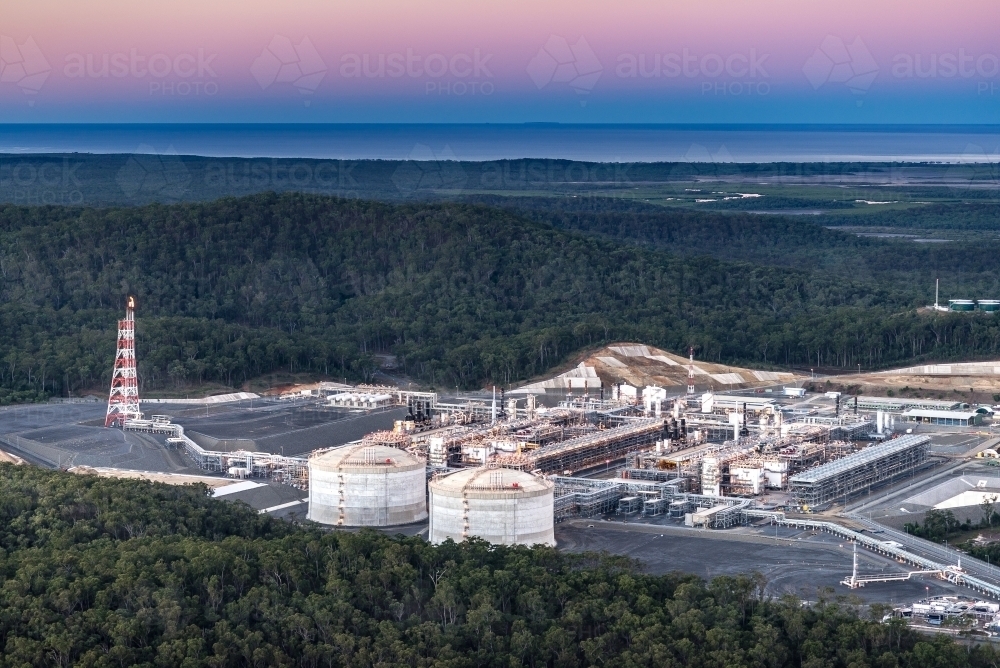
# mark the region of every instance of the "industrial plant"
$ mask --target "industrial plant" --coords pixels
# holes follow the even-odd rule
[[[711,374],[696,365],[692,348],[686,362],[646,346],[618,345],[595,358],[610,369],[629,369],[624,360],[639,360],[648,377],[654,365],[662,365],[677,391],[653,384],[640,388],[627,382],[624,371],[607,387],[595,368],[582,363],[578,371],[585,383],[569,382],[580,394],[536,384],[541,393],[493,391],[488,398],[447,401],[436,393],[385,386],[350,386],[324,382],[297,397],[321,409],[364,414],[406,409],[389,429],[374,430],[340,447],[317,447],[296,456],[260,451],[252,440],[188,436],[183,426],[160,414],[147,420],[140,412],[135,373],[134,298],[129,297],[126,318],[119,323],[118,350],[106,421],[127,431],[166,435],[165,446],[181,449],[197,468],[239,479],[267,478],[308,492],[307,518],[320,524],[349,527],[407,525],[430,517],[430,542],[474,536],[503,544],[554,543],[553,520],[610,513],[680,519],[689,525],[719,528],[750,522],[769,496],[769,504],[807,512],[893,480],[926,464],[929,438],[911,435],[893,439],[894,409],[953,411],[962,407],[951,404],[900,402],[884,405],[877,399],[856,397],[844,406],[838,393],[825,397],[833,408],[824,412],[791,408],[806,394],[799,385],[717,392],[711,384],[746,384],[746,376],[730,368]],[[698,375],[710,378],[707,391],[697,394]],[[757,383],[781,377],[756,374]]]
[[[74,414],[89,416],[64,427],[48,426],[44,417],[13,434],[0,435],[5,448],[43,464],[110,473],[136,468],[138,452],[147,472],[225,482],[214,495],[244,501],[265,512],[291,513],[329,529],[371,527],[423,535],[432,544],[476,538],[500,545],[557,545],[562,523],[603,521],[706,530],[769,526],[830,534],[930,572],[943,572],[960,584],[989,593],[995,584],[906,550],[905,545],[887,546],[850,527],[813,516],[843,510],[880,491],[929,471],[944,461],[933,432],[911,433],[916,429],[972,429],[991,421],[992,409],[955,400],[843,395],[837,392],[809,392],[803,378],[790,373],[759,372],[699,364],[690,350],[686,360],[636,343],[611,346],[550,381],[535,382],[521,388],[447,394],[382,385],[323,382],[270,397],[244,393],[189,400],[140,400],[135,351],[135,300],[131,297],[117,333],[118,348],[107,407],[100,419],[90,417],[99,407],[72,403]],[[978,455],[984,466],[993,461],[998,441]],[[972,493],[958,490],[933,504],[946,503]],[[916,507],[930,496],[912,495]]]

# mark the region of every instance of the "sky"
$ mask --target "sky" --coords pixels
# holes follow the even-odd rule
[[[0,11],[0,123],[309,122],[354,123],[797,123],[990,124],[1000,122],[1000,43],[993,37],[1000,22],[1000,4],[992,0],[915,1],[879,0],[655,0],[504,0],[365,0],[271,0],[36,0],[6,4]]]

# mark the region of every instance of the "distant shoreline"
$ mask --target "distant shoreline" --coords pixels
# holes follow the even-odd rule
[[[67,153],[112,154],[148,153],[233,158],[452,161],[486,161],[520,159],[558,159],[591,162],[626,163],[670,162],[727,164],[780,163],[995,163],[1000,145],[1000,126],[992,125],[658,125],[525,123],[519,124],[190,124],[0,124],[0,152],[17,155]]]

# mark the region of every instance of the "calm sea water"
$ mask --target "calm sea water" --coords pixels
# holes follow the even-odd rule
[[[526,125],[162,125],[0,125],[0,153],[78,152],[89,153],[171,153],[217,157],[327,158],[338,159],[485,160],[535,158],[632,162],[673,161],[718,162],[827,162],[860,161],[941,162],[1000,162],[1000,126],[687,126],[530,124]]]

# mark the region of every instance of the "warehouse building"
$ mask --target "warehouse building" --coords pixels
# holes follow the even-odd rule
[[[944,411],[967,409],[969,404],[958,401],[909,398],[901,398],[858,396],[856,399],[859,410],[872,411],[880,410],[888,412],[901,412],[911,408]],[[846,403],[848,407],[852,404],[849,398]]]
[[[927,460],[930,440],[926,435],[906,435],[862,450],[795,475],[788,480],[793,499],[805,507],[815,507],[847,498],[856,493],[893,480],[918,468]]]
[[[701,412],[705,414],[713,414],[725,415],[732,412],[745,410],[751,415],[758,415],[762,413],[775,413],[778,409],[778,403],[770,397],[719,394],[708,392],[701,396]]]
[[[971,411],[937,410],[916,409],[909,410],[902,414],[902,420],[909,422],[948,426],[973,426],[978,424],[981,416],[979,412]]]

